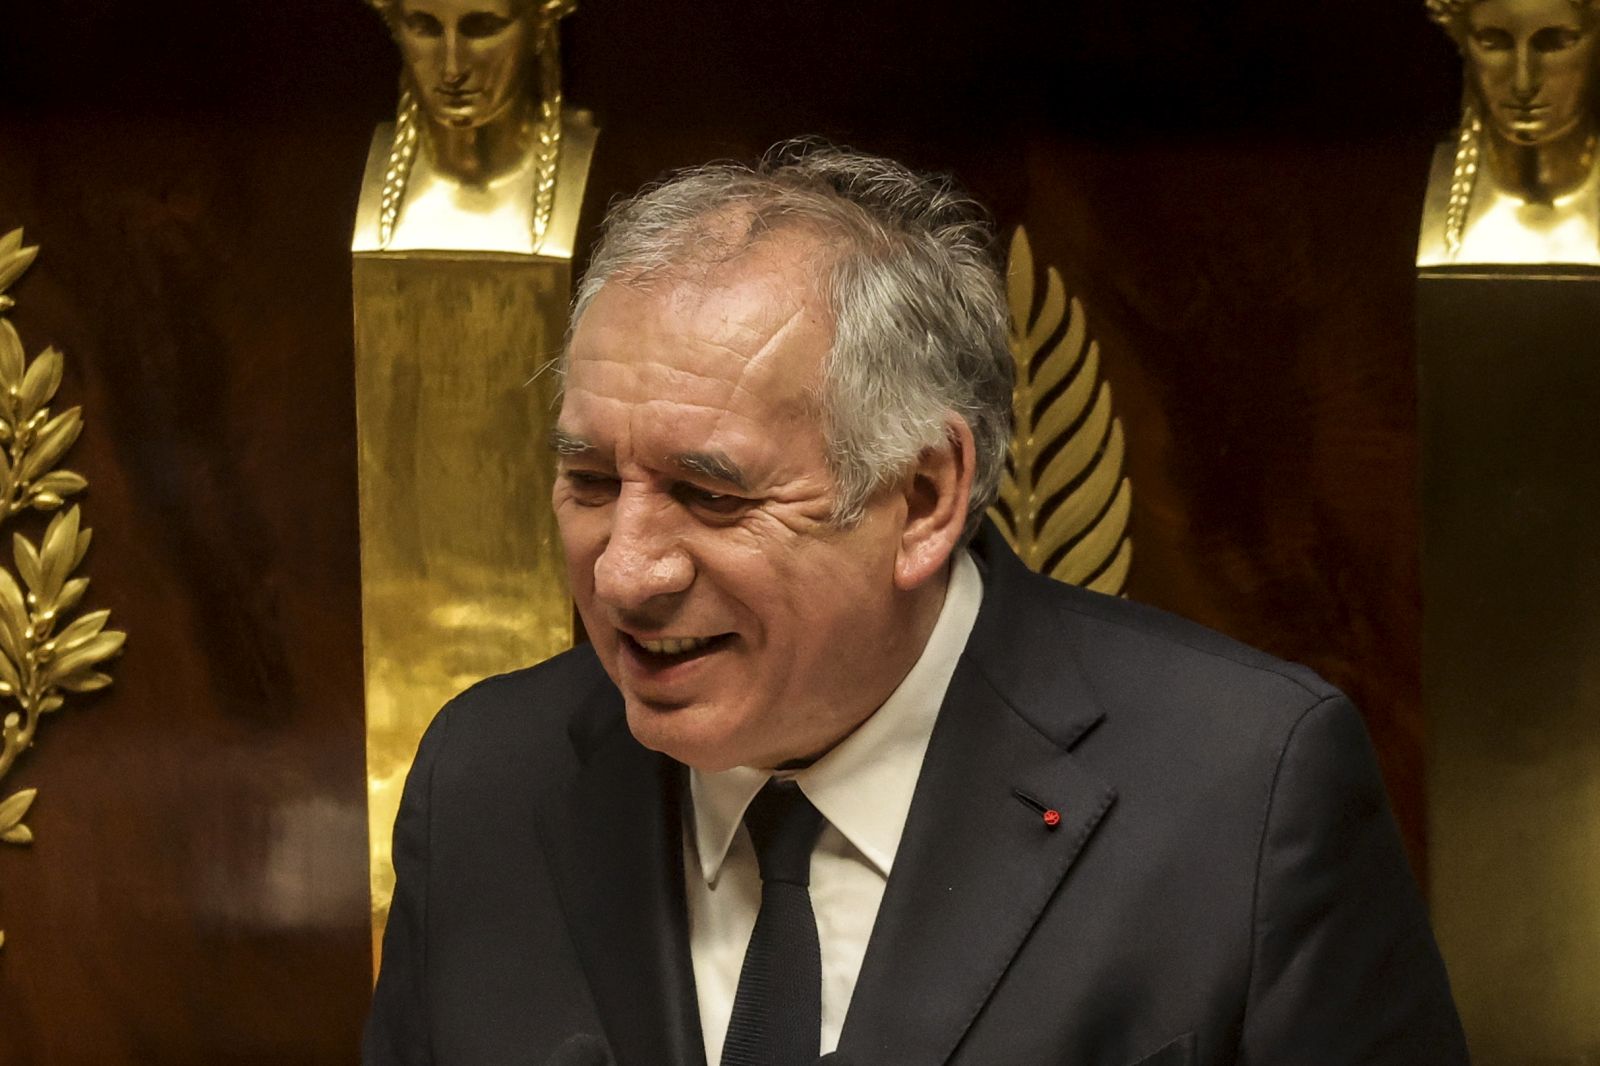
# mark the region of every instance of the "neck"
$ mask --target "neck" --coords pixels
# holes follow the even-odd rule
[[[485,184],[516,169],[533,149],[538,135],[538,109],[536,101],[520,98],[511,104],[503,114],[480,126],[462,129],[450,126],[427,116],[423,126],[434,164],[438,171],[464,184]]]
[[[1596,136],[1594,131],[1581,124],[1559,139],[1537,145],[1524,145],[1505,139],[1491,127],[1486,138],[1486,158],[1489,171],[1496,186],[1533,203],[1549,203],[1581,186],[1591,173],[1595,160]]]

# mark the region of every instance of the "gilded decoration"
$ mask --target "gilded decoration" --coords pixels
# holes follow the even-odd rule
[[[575,0],[367,0],[383,17],[401,53],[402,73],[396,121],[380,129],[372,151],[377,200],[358,231],[357,251],[451,250],[568,256],[578,204],[565,190],[581,188],[595,134],[588,112],[563,109],[559,51],[559,23],[576,8]]]
[[[545,439],[555,405],[556,381],[541,371],[562,347],[571,293],[571,262],[596,130],[588,111],[562,106],[559,24],[577,5],[571,0],[367,0],[381,14],[401,55],[401,85],[395,122],[378,127],[369,152],[351,242],[361,549],[371,895],[375,962],[392,892],[391,830],[414,751],[435,710],[475,680],[543,660],[571,646],[574,626],[550,500],[553,465],[543,454],[527,455],[525,442]]]
[[[1101,379],[1099,346],[1088,334],[1085,312],[1076,297],[1069,300],[1059,272],[1053,266],[1046,269],[1042,294],[1037,291],[1037,272],[1027,232],[1019,226],[1012,239],[1007,272],[1011,348],[1016,361],[1017,378],[1013,396],[1014,430],[998,501],[991,513],[1013,548],[1029,567],[1068,583],[1115,595],[1122,593],[1131,564],[1132,544],[1128,531],[1132,494],[1129,478],[1123,476],[1124,436],[1120,420],[1114,416],[1110,385]]]
[[[1425,0],[1429,15],[1455,42],[1464,63],[1464,108],[1456,136],[1436,152],[1419,247],[1418,265],[1566,263],[1600,265],[1600,53],[1600,0]]]
[[[12,568],[0,563],[0,704],[5,710],[0,736],[0,782],[6,778],[21,755],[34,745],[42,719],[62,709],[69,696],[107,687],[113,679],[99,668],[121,650],[126,634],[105,628],[109,610],[76,612],[88,588],[89,578],[75,575],[90,547],[91,531],[81,526],[79,507],[65,503],[88,486],[82,475],[58,465],[82,431],[81,408],[75,406],[54,414],[50,405],[62,380],[63,354],[50,347],[28,362],[19,335],[5,316],[15,304],[6,291],[30,267],[38,247],[24,247],[20,228],[0,238],[0,526],[31,511],[52,514],[37,542],[20,532],[12,534]],[[0,799],[0,841],[17,846],[32,843],[34,833],[24,821],[36,798],[37,788],[25,788]]]

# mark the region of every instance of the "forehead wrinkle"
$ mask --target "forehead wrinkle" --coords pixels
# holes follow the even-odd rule
[[[803,303],[798,306],[772,331],[758,349],[750,355],[746,362],[744,376],[750,371],[765,366],[768,362],[777,357],[775,350],[791,332],[803,325],[803,318],[807,309]]]
[[[722,480],[744,492],[765,491],[793,482],[793,471],[787,472],[790,450],[771,450],[774,439],[769,423],[747,413],[731,411],[719,404],[698,404],[660,398],[633,407],[629,413],[619,455],[613,456],[608,446],[600,449],[601,454],[623,468],[637,466],[658,473],[667,470],[698,473]],[[687,450],[672,432],[683,424],[685,416],[702,413],[710,416],[697,440]]]
[[[673,456],[701,455],[726,457],[726,453],[713,443],[720,439],[726,439],[730,432],[734,440],[744,440],[747,435],[732,427],[741,422],[764,428],[765,422],[751,414],[731,411],[726,405],[718,403],[697,403],[665,398],[660,398],[638,406],[630,420],[630,438],[635,441],[650,442],[654,435],[652,431],[660,427],[675,427],[681,425],[685,414],[703,413],[711,417],[704,438],[709,447],[687,451],[675,450]],[[665,408],[665,413],[657,413],[660,408]]]
[[[771,369],[781,382],[783,373],[782,360],[792,357],[780,349],[793,333],[807,325],[808,306],[802,302],[769,335],[757,350],[750,355],[731,384],[735,389],[768,403],[786,413],[810,413],[813,407],[813,397],[820,384],[822,363],[829,353],[825,350],[813,365],[804,368],[804,380],[792,393],[779,396],[763,393],[759,386],[752,384],[752,378]]]
[[[632,360],[625,357],[584,354],[569,367],[565,389],[566,393],[590,391],[572,383],[582,363],[594,368],[609,367],[627,376],[629,382],[638,382],[645,373],[657,377],[669,388],[683,387],[684,392],[697,383],[708,385],[715,399],[692,399],[680,393],[669,395],[655,394],[646,404],[662,402],[699,409],[712,410],[723,408],[737,395],[744,395],[784,410],[807,410],[811,386],[801,386],[798,397],[774,396],[749,382],[753,375],[767,370],[782,355],[772,349],[782,339],[779,335],[797,327],[804,310],[796,310],[755,353],[748,358],[736,348],[728,345],[707,343],[706,347],[726,354],[740,365],[734,375],[676,365],[655,359]]]

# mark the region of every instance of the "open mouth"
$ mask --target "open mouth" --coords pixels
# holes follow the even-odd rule
[[[624,644],[642,661],[652,666],[664,667],[692,660],[703,656],[724,646],[733,639],[733,634],[727,633],[706,637],[669,637],[647,640],[642,640],[624,632],[619,634]]]

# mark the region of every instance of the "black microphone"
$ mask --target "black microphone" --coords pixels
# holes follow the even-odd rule
[[[545,1066],[615,1066],[615,1061],[607,1043],[601,1036],[580,1032],[569,1037],[559,1045],[547,1061]]]

